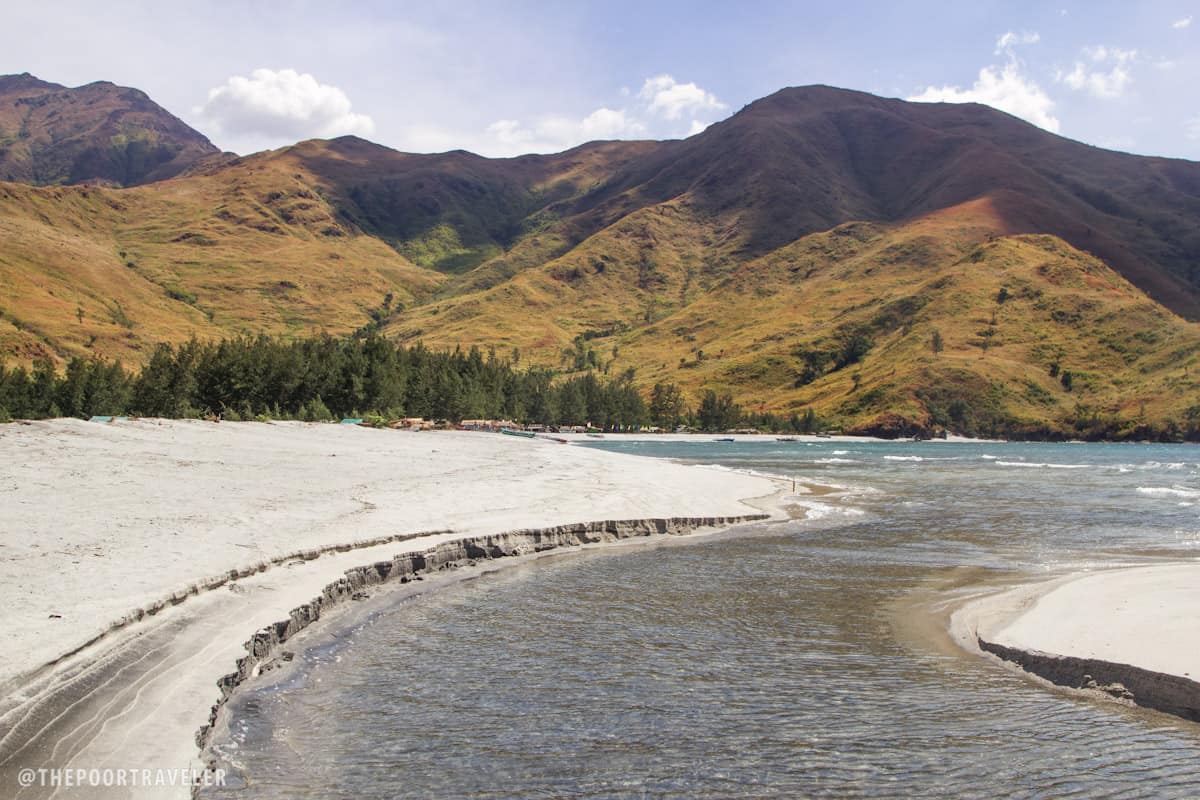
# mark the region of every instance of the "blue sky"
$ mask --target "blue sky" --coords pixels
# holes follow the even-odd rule
[[[490,156],[555,151],[595,138],[664,138],[685,136],[784,86],[825,83],[893,97],[987,102],[1071,138],[1114,149],[1200,160],[1200,2],[1084,3],[973,2],[969,3],[774,2],[722,3],[643,2],[559,3],[354,3],[342,8],[327,2],[98,3],[75,2],[6,3],[0,39],[0,73],[26,72],[70,86],[103,79],[140,88],[223,147],[243,153],[309,138],[354,133],[398,149],[425,152],[464,148]]]

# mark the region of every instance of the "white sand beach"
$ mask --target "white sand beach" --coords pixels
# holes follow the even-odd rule
[[[456,538],[577,522],[674,517],[732,517],[760,513],[780,487],[765,478],[486,433],[375,431],[354,426],[137,420],[110,424],[57,420],[0,426],[0,597],[6,615],[0,633],[0,749],[9,771],[29,761],[61,767],[180,768],[196,763],[195,735],[218,696],[217,680],[232,669],[251,635],[317,595],[346,570]],[[39,706],[38,699],[81,682],[90,686],[71,703]],[[50,727],[69,733],[22,751],[24,737]],[[317,555],[320,550],[422,533],[430,535]],[[138,796],[187,796],[184,788],[131,794]]]
[[[195,737],[221,694],[217,681],[233,671],[250,638],[309,602],[348,571],[448,542],[518,530],[608,520],[786,515],[785,485],[753,475],[489,433],[375,431],[355,426],[134,420],[109,424],[59,420],[0,426],[0,590],[5,614],[0,646],[0,796],[43,797],[52,793],[39,786],[13,793],[19,767],[179,770],[202,767]],[[1060,578],[976,598],[954,613],[953,628],[962,645],[975,648],[982,639],[1048,680],[1187,715],[1200,660],[1200,563],[1119,569]],[[187,797],[187,786],[57,792],[58,797]],[[388,591],[426,591],[451,575]]]
[[[1119,568],[1062,577],[1038,584],[1019,586],[969,602],[955,613],[952,627],[961,644],[972,649],[982,648],[1046,680],[1073,689],[1102,692],[1116,698],[1200,721],[1200,570],[1200,562]]]
[[[1038,599],[1030,609],[996,632],[992,640],[1008,646],[1134,665],[1158,672],[1200,679],[1200,563],[1114,570],[1087,575],[1062,583]]]

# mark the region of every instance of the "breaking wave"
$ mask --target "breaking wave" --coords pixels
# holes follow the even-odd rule
[[[1191,499],[1200,499],[1200,489],[1196,489],[1180,486],[1173,486],[1171,487],[1137,487],[1136,492],[1142,495],[1154,497],[1165,497]]]

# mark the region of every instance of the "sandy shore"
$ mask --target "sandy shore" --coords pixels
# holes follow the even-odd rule
[[[780,488],[764,478],[485,433],[406,433],[330,425],[137,421],[107,425],[61,420],[0,426],[0,593],[5,613],[0,652],[0,795],[13,795],[13,770],[25,766],[176,769],[196,764],[195,732],[207,719],[220,677],[230,672],[251,635],[311,600],[349,569],[469,537],[588,521],[743,516],[761,511],[743,500],[771,496]],[[112,796],[187,796],[186,788],[112,791]]]
[[[732,440],[736,442],[775,442],[781,439],[818,443],[823,442],[887,441],[872,437],[838,435],[828,436],[818,436],[811,434],[735,434],[713,433],[650,433],[631,432],[595,434],[565,433],[545,434],[575,442],[680,442],[709,443],[720,440]]]
[[[685,442],[706,443],[721,440],[731,440],[735,442],[760,443],[787,440],[810,443],[900,442],[912,440],[891,440],[868,436],[835,434],[831,435],[799,434],[735,434],[713,433],[651,433],[632,432],[595,434],[563,433],[544,434],[550,437],[555,437],[574,442]],[[953,442],[996,442],[1001,440],[974,439],[960,436],[951,435],[943,439],[925,439],[926,443]]]
[[[1022,586],[971,601],[953,615],[952,630],[962,645],[990,653],[1054,684],[1110,697],[1200,721],[1200,589],[1200,562],[1117,569],[1065,577],[1039,584]]]

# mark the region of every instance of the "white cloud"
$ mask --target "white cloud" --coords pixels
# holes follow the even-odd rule
[[[1127,152],[1133,152],[1137,144],[1137,140],[1130,136],[1118,135],[1103,137],[1097,142],[1098,146],[1104,149]]]
[[[696,135],[710,125],[702,117],[729,108],[713,94],[692,83],[680,83],[667,73],[647,78],[635,98],[628,88],[621,89],[620,94],[633,100],[628,107],[617,109],[602,106],[581,119],[554,113],[543,115],[528,123],[517,119],[500,119],[488,126],[479,150],[491,154],[514,155],[536,152],[557,152],[587,141],[654,137],[665,138]]]
[[[1111,61],[1118,63],[1124,63],[1136,60],[1137,50],[1125,50],[1118,48],[1109,48],[1101,45],[1101,46],[1083,48],[1083,53],[1094,61],[1100,63]]]
[[[1193,141],[1200,141],[1200,115],[1199,115],[1185,122],[1185,134],[1187,138]]]
[[[728,107],[713,94],[703,89],[693,82],[679,83],[670,74],[662,74],[646,79],[638,95],[647,105],[648,110],[669,120],[679,120],[686,114],[693,115],[724,110]]]
[[[1057,133],[1060,128],[1059,120],[1053,115],[1054,101],[1032,80],[1022,74],[1019,64],[1013,59],[1003,66],[992,65],[981,69],[977,80],[968,90],[955,86],[927,87],[922,93],[906,98],[911,101],[919,102],[982,103],[1022,118],[1046,130]]]
[[[236,137],[265,137],[278,143],[290,143],[302,139],[316,137],[326,138],[347,134],[372,135],[376,127],[370,116],[353,112],[350,100],[341,88],[318,82],[312,75],[289,69],[276,70],[261,68],[253,71],[250,76],[232,76],[223,85],[209,90],[207,102],[195,111],[217,127],[221,133]]]
[[[1174,21],[1171,27],[1178,30],[1189,28],[1194,18],[1190,16]]]
[[[629,118],[624,110],[615,110],[603,107],[594,111],[582,120],[578,126],[579,133],[588,139],[610,139],[633,135],[639,135],[645,133],[645,128],[641,123]]]
[[[531,141],[534,137],[533,131],[522,127],[518,120],[510,119],[501,119],[490,124],[487,129],[488,133],[504,144],[516,144]]]
[[[465,149],[482,154],[486,154],[472,135],[467,132],[450,127],[424,123],[403,125],[393,131],[392,144],[405,152],[424,153],[439,153],[457,149]]]
[[[998,37],[995,50],[996,55],[1011,53],[1013,48],[1018,45],[1034,44],[1040,41],[1040,34],[1036,32],[1023,32],[1019,34],[1011,31],[1009,31]]]
[[[1060,70],[1055,79],[1076,91],[1086,91],[1095,97],[1105,99],[1121,97],[1133,81],[1130,66],[1137,58],[1137,51],[1099,46],[1084,49],[1082,54],[1096,66],[1090,66],[1084,61],[1076,61],[1073,69],[1067,72]]]
[[[527,126],[517,120],[509,119],[498,120],[487,127],[488,137],[499,145],[501,152],[512,155],[531,152],[550,152],[562,150],[587,141],[606,139],[633,138],[646,135],[646,127],[639,121],[630,117],[627,111],[601,107],[579,120],[559,115],[546,115]]]

